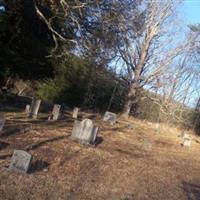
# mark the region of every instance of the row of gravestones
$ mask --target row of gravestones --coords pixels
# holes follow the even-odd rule
[[[75,120],[74,125],[71,136],[72,140],[76,140],[82,144],[88,144],[95,143],[98,131],[99,128],[94,125],[91,119],[85,119],[81,121]],[[9,167],[10,170],[13,171],[23,173],[27,173],[31,164],[32,156],[32,155],[25,151],[21,150],[14,150]],[[41,102],[41,100],[33,99],[31,106],[27,105],[25,110],[29,117],[37,118],[37,116]],[[117,117],[116,113],[106,112],[103,117],[103,121],[108,122],[112,125],[116,124]],[[61,106],[57,104],[53,106],[53,110],[52,113],[49,117],[48,120],[58,120]],[[78,117],[79,108],[74,108],[72,116],[73,118],[77,119]],[[0,119],[0,131],[2,131],[5,123],[5,119]]]
[[[30,104],[26,105],[25,112],[26,113],[28,117],[32,118],[37,119],[38,112],[40,107],[41,101],[41,100],[34,98],[32,98],[31,106]],[[57,104],[56,103],[53,107],[52,113],[48,116],[48,120],[58,120],[60,116],[61,106],[62,105]],[[77,118],[78,116],[79,108],[74,108],[73,113],[73,118]]]

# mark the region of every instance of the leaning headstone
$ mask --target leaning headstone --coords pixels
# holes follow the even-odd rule
[[[30,113],[30,105],[28,103],[25,108],[25,112],[28,116]]]
[[[0,131],[2,131],[5,124],[5,120],[6,121],[4,118],[0,118]]]
[[[29,118],[30,117],[36,119],[37,119],[37,117],[40,105],[41,104],[41,100],[33,98],[32,101],[30,108]]]
[[[31,162],[32,158],[32,155],[22,150],[14,150],[14,152],[12,156],[11,161],[9,168],[12,172],[13,171],[25,174],[28,172]]]
[[[77,119],[78,117],[79,108],[77,107],[76,106],[73,110],[72,118]]]
[[[60,113],[61,105],[57,104],[55,104],[53,108],[52,114],[49,116],[48,120],[52,120],[50,119],[54,120],[58,120],[58,119],[60,115]]]
[[[92,121],[90,119],[86,119],[81,122],[77,120],[75,121],[74,126],[72,132],[72,136],[71,134],[72,139],[77,140],[81,143],[83,144],[87,144],[94,143],[96,139],[98,131],[98,127],[94,126]]]
[[[117,115],[115,113],[109,112],[108,111],[104,114],[103,121],[108,122],[112,125],[114,125],[115,124],[117,119]]]

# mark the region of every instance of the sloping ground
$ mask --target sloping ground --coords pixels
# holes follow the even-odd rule
[[[200,199],[200,148],[199,137],[193,136],[192,148],[185,148],[180,145],[181,141],[178,130],[171,128],[163,127],[163,133],[157,133],[154,125],[134,119],[126,121],[120,121],[116,125],[112,126],[101,121],[100,116],[95,116],[87,114],[83,117],[91,117],[100,128],[97,146],[84,146],[70,140],[70,136],[73,125],[73,120],[69,117],[57,122],[46,122],[41,115],[39,120],[32,121],[28,121],[22,113],[6,113],[8,120],[6,126],[6,130],[0,138],[0,199],[7,200],[45,199],[88,200],[104,199],[113,200],[130,200],[134,199],[139,200],[195,200]],[[14,149],[24,149],[29,151],[33,156],[33,160],[31,169],[29,175],[22,175],[10,172],[6,168],[10,162],[11,155]],[[152,148],[148,149],[144,148],[144,142],[152,144]],[[132,124],[131,129],[126,124]]]

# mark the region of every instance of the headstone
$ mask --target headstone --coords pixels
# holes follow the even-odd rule
[[[52,120],[58,120],[58,119],[60,115],[60,113],[61,105],[57,104],[55,104],[53,108],[52,114],[49,116],[48,120],[54,119]]]
[[[191,145],[192,139],[188,137],[184,137],[186,138],[183,138],[183,146],[190,147]]]
[[[94,143],[96,139],[98,131],[98,127],[94,126],[92,121],[90,119],[86,119],[81,122],[77,120],[75,121],[74,126],[72,132],[72,136],[71,134],[72,139],[78,140],[79,142],[83,144],[87,144]]]
[[[37,119],[37,116],[41,102],[41,100],[33,98],[32,101],[30,108],[29,118],[30,117],[36,119]]]
[[[28,103],[25,108],[25,112],[28,116],[30,113],[30,105]]]
[[[32,157],[33,156],[28,153],[22,150],[14,150],[13,157],[12,155],[11,162],[9,168],[12,172],[13,171],[25,174],[28,172],[31,162],[32,158]]]
[[[160,133],[161,130],[160,123],[156,123],[155,126],[156,132],[159,133]]]
[[[72,118],[73,117],[75,119],[79,118],[78,117],[79,108],[77,107],[76,106],[73,110]]]
[[[108,111],[104,114],[103,121],[108,122],[112,125],[114,125],[115,124],[117,119],[117,115],[115,113],[109,112]]]
[[[5,120],[6,121],[4,118],[0,118],[0,131],[2,131],[5,124]]]

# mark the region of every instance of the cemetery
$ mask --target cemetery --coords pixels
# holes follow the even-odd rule
[[[200,200],[200,0],[54,0],[0,0],[0,200]]]
[[[118,123],[112,123],[104,119],[108,112],[101,116],[97,113],[90,113],[81,111],[82,118],[74,119],[73,114],[73,109],[64,115],[62,119],[48,120],[48,113],[55,111],[55,107],[59,107],[54,105],[47,113],[40,112],[40,107],[37,108],[37,118],[31,119],[24,110],[8,112],[4,111],[1,119],[0,154],[0,190],[5,199],[15,196],[16,199],[91,199],[124,199],[145,198],[145,191],[149,190],[152,195],[156,199],[176,199],[176,197],[184,199],[185,193],[190,193],[196,195],[200,193],[188,190],[174,187],[182,181],[188,182],[199,177],[200,159],[198,155],[200,148],[200,143],[198,137],[192,136],[193,143],[190,142],[191,135],[182,132],[178,128],[171,129],[168,127],[165,128],[170,135],[165,132],[156,135],[155,125],[151,124],[132,118],[125,120],[114,113],[111,114]],[[13,127],[17,128],[15,132],[10,132],[5,130]],[[166,177],[163,183],[161,177]],[[164,190],[168,186],[168,193]],[[183,175],[187,169],[187,175]],[[170,194],[176,193],[175,197]],[[164,191],[158,193],[157,190]],[[181,177],[181,180],[175,177]],[[166,198],[162,197],[164,193]],[[171,182],[172,177],[174,181]]]

